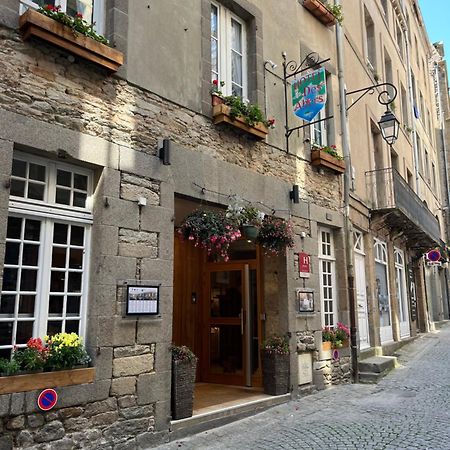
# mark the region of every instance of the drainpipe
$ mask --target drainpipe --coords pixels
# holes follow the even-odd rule
[[[354,279],[354,264],[352,226],[350,218],[350,190],[352,175],[352,170],[347,119],[346,96],[346,90],[344,76],[343,37],[342,25],[336,23],[336,32],[337,62],[338,71],[339,91],[340,116],[343,150],[343,156],[346,163],[346,170],[344,174],[344,235],[347,265],[348,297],[349,302],[352,369],[354,383],[359,381],[358,362],[358,351],[357,334],[356,309]],[[335,4],[340,5],[340,0],[336,0]]]

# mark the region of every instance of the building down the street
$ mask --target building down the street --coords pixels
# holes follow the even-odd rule
[[[144,2],[116,0],[56,0],[45,6],[31,0],[3,0],[0,12],[0,358],[0,448],[34,448],[145,448],[220,422],[224,415],[250,413],[311,391],[359,380],[359,363],[375,355],[389,355],[419,333],[429,332],[449,317],[448,272],[449,157],[447,68],[442,44],[431,44],[416,0],[346,0],[326,5],[318,0],[205,0]],[[197,359],[193,417],[177,421],[172,344],[190,347]],[[282,395],[264,395],[267,373],[263,350],[274,336],[288,342],[288,387]],[[70,353],[79,348],[85,368],[61,357],[61,348]],[[34,364],[16,356],[27,349]]]

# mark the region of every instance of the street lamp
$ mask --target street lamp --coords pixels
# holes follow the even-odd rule
[[[391,110],[390,112],[389,108],[388,108],[381,118],[378,124],[381,131],[382,136],[386,143],[391,146],[395,143],[398,137],[399,127],[399,122]]]

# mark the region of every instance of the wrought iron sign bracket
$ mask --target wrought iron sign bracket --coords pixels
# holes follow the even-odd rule
[[[294,131],[304,128],[313,124],[319,123],[323,121],[328,120],[334,116],[330,116],[313,122],[308,122],[296,127],[289,128],[288,103],[288,91],[289,79],[305,71],[317,68],[331,59],[329,58],[320,61],[319,55],[315,52],[312,52],[305,56],[305,58],[299,63],[293,60],[287,61],[287,56],[286,52],[282,52],[283,64],[283,76],[284,92],[285,114],[285,129],[286,153],[289,153],[289,138]]]
[[[378,102],[383,105],[387,106],[393,102],[397,96],[397,89],[392,83],[386,82],[347,92],[345,94],[346,97],[351,94],[362,93],[350,106],[346,107],[347,112],[356,104],[367,94],[372,94],[375,92],[375,88],[381,87],[385,88],[378,93]],[[388,89],[387,90],[388,86],[392,91],[392,96]],[[382,98],[386,94],[387,99]]]

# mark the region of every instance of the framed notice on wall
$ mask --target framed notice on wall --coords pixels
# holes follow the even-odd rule
[[[298,313],[314,312],[314,291],[311,289],[304,289],[300,288],[296,290],[296,309]]]
[[[129,286],[127,288],[126,311],[126,315],[155,315],[159,314],[159,286]]]

